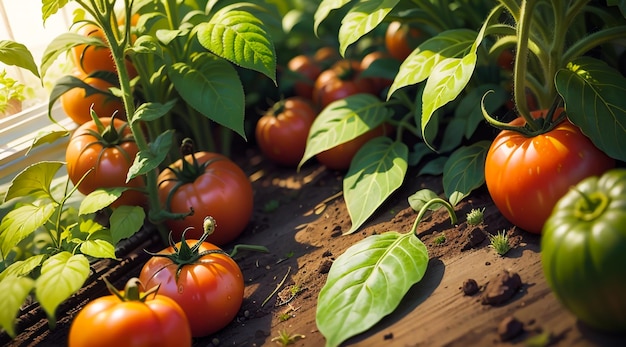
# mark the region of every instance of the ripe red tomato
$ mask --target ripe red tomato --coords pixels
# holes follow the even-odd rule
[[[182,219],[169,219],[164,222],[171,231],[174,240],[179,241],[185,229],[193,227],[187,234],[188,237],[198,239],[202,235],[204,218],[208,215],[213,216],[217,222],[216,231],[206,240],[219,246],[224,245],[236,239],[243,231],[249,222],[253,211],[253,192],[251,183],[248,177],[238,165],[225,156],[217,153],[207,152],[196,152],[185,156],[184,161],[179,159],[158,175],[158,192],[160,201],[165,208],[175,213],[188,213],[192,208],[194,213]],[[197,162],[198,168],[190,169],[194,164],[194,157]],[[177,175],[177,171],[182,173]]]
[[[360,67],[362,71],[368,69],[371,65],[371,64],[380,59],[392,58],[387,52],[381,51],[374,51],[365,55],[361,60]],[[391,86],[393,80],[381,77],[367,77],[371,82],[376,94],[378,94],[385,88]]]
[[[310,56],[302,54],[303,55],[298,55],[289,60],[287,67],[290,71],[294,72],[300,75],[300,77],[294,84],[294,91],[298,96],[310,99],[312,98],[313,88],[314,82],[322,71],[321,66]]]
[[[529,232],[539,234],[557,201],[574,185],[586,177],[601,174],[615,165],[614,160],[595,147],[591,141],[574,125],[566,119],[546,133],[532,137],[527,137],[515,131],[504,130],[499,133],[489,148],[485,165],[485,179],[488,190],[495,204],[502,214],[513,224]],[[509,123],[514,126],[520,126],[525,124],[523,117]],[[546,110],[533,112],[533,117],[545,117]],[[557,117],[561,109],[553,117]]]
[[[133,138],[130,129],[124,121],[114,119],[113,124],[118,134],[111,136],[114,132],[109,129],[105,130],[107,134],[103,136],[103,132],[93,120],[85,123],[78,127],[71,137],[66,149],[66,158],[68,175],[73,184],[77,184],[80,180],[89,170],[93,169],[78,186],[78,190],[86,195],[99,188],[128,187],[133,189],[126,190],[111,206],[116,207],[121,205],[142,206],[146,204],[146,196],[142,191],[145,186],[142,177],[136,177],[126,184],[126,178],[129,170],[139,149]],[[111,118],[105,117],[99,119],[105,129],[111,126]]]
[[[291,97],[278,102],[259,119],[256,125],[255,133],[257,142],[262,153],[271,160],[279,164],[287,166],[296,166],[300,161],[304,153],[306,146],[307,137],[312,124],[317,114],[313,107],[307,100],[296,97]]]
[[[191,346],[192,338],[189,323],[184,311],[173,299],[159,293],[155,294],[148,294],[141,300],[142,293],[131,294],[133,290],[128,284],[126,291],[122,293],[122,298],[112,294],[98,298],[88,303],[78,314],[74,319],[70,327],[68,343],[68,347],[107,347],[114,346],[118,347]]]
[[[97,90],[88,96],[86,89],[78,87],[70,89],[60,96],[61,105],[64,111],[72,120],[78,124],[82,124],[92,120],[90,113],[91,106],[99,117],[112,117],[117,111],[116,118],[120,118],[125,119],[125,112],[124,105],[121,99],[108,91],[113,85],[102,79],[94,77],[89,77],[79,73],[74,76],[81,79],[90,86]]]
[[[313,101],[322,108],[334,101],[342,99],[348,96],[360,93],[366,93],[377,94],[371,80],[360,77],[361,66],[359,61],[347,59],[342,59],[326,70],[321,73],[316,80],[313,91]]]
[[[388,52],[395,58],[401,61],[405,60],[412,52],[423,40],[423,33],[416,28],[414,28],[407,24],[397,21],[393,21],[388,25],[385,37],[385,45]]]
[[[315,156],[318,161],[330,169],[337,170],[347,170],[350,166],[351,161],[361,147],[371,139],[384,135],[389,131],[389,127],[383,124],[366,132],[355,138],[349,141],[319,153]]]
[[[168,257],[154,256],[148,260],[141,270],[139,279],[148,286],[160,285],[159,294],[168,296],[178,303],[186,314],[190,324],[192,335],[196,337],[206,336],[222,329],[234,319],[240,308],[243,301],[244,291],[244,282],[242,273],[236,262],[228,254],[218,253],[210,253],[202,256],[201,252],[220,250],[217,246],[210,243],[196,240],[186,240],[187,246],[192,247],[197,242],[201,242],[198,249],[201,256],[196,260],[194,255],[188,264],[180,264],[179,260],[173,261]],[[158,253],[170,255],[177,253],[175,249],[170,246]],[[175,247],[181,248],[180,241]]]

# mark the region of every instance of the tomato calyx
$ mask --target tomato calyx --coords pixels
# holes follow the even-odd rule
[[[602,215],[608,207],[610,198],[607,195],[601,192],[593,192],[590,194],[586,194],[575,187],[572,189],[577,192],[582,198],[576,201],[574,208],[575,217],[586,222],[591,221]]]
[[[170,233],[169,238],[170,245],[174,251],[173,253],[156,253],[145,251],[153,257],[163,257],[168,259],[177,266],[175,277],[177,283],[180,275],[180,274],[184,266],[195,264],[200,262],[201,258],[210,254],[222,254],[230,257],[230,255],[221,249],[213,249],[200,252],[199,249],[206,240],[214,231],[216,226],[216,222],[214,218],[210,216],[205,217],[203,225],[204,231],[201,237],[191,246],[186,242],[185,235],[187,231],[191,229],[191,227],[184,230],[181,237],[180,246],[178,248]]]
[[[156,294],[160,286],[158,285],[144,292],[140,291],[143,287],[142,282],[137,278],[135,277],[128,280],[126,284],[123,292],[121,292],[116,288],[104,277],[104,281],[110,293],[115,296],[121,301],[126,302],[132,301],[145,302],[147,298],[151,295]]]

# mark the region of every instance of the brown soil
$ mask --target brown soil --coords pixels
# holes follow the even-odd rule
[[[529,345],[534,341],[536,346],[626,346],[626,336],[605,334],[587,327],[560,306],[544,280],[540,260],[538,236],[518,230],[503,218],[483,188],[456,206],[458,225],[451,225],[447,212],[440,210],[426,216],[418,228],[419,237],[427,245],[430,258],[427,271],[421,282],[412,287],[396,311],[369,330],[346,341],[345,346],[464,346]],[[409,172],[405,183],[356,234],[341,235],[350,228],[350,219],[342,197],[342,175],[311,162],[298,173],[294,169],[274,166],[251,149],[242,157],[241,165],[250,176],[255,189],[255,212],[250,224],[236,243],[265,245],[271,253],[241,253],[235,257],[246,279],[245,299],[237,319],[220,332],[212,336],[194,340],[194,346],[252,346],[277,345],[274,339],[282,332],[301,336],[292,346],[322,346],[326,343],[315,322],[316,300],[333,260],[354,243],[370,235],[387,231],[408,232],[417,214],[409,206],[407,197],[424,187],[442,193],[440,177],[416,177],[415,172]],[[59,319],[54,330],[48,328],[44,315],[36,305],[26,307],[18,325],[19,336],[12,341],[0,334],[0,345],[28,346],[64,346],[72,318],[88,300],[107,293],[99,277],[106,276],[120,288],[128,278],[135,276],[147,258],[142,249],[159,247],[159,240],[145,231],[132,241],[121,262],[105,261],[97,264],[91,283],[59,309]],[[498,256],[490,246],[486,233],[507,230],[515,247],[504,256]],[[479,227],[468,227],[464,218],[472,208],[485,208],[485,223]],[[437,245],[434,240],[444,232],[446,241]]]

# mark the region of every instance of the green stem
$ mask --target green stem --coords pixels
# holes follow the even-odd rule
[[[528,45],[530,33],[530,28],[532,21],[532,12],[537,0],[523,0],[520,9],[520,16],[518,24],[518,45],[515,58],[514,77],[514,101],[520,116],[524,118],[528,126],[534,131],[538,130],[539,126],[530,115],[526,99],[526,74],[528,54]]]
[[[447,210],[449,214],[452,224],[456,226],[457,218],[453,206],[447,201],[441,198],[434,198],[425,203],[423,207],[420,210],[411,229],[411,233],[417,236],[417,228],[425,213],[428,211],[429,207],[435,204],[442,204]]]

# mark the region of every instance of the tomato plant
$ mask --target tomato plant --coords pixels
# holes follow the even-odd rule
[[[330,169],[339,170],[345,170],[349,168],[352,160],[360,148],[366,143],[372,139],[381,136],[386,135],[390,127],[384,124],[382,124],[360,135],[353,139],[316,154],[315,157],[318,161]]]
[[[184,231],[189,227],[193,228],[186,233],[188,237],[197,239],[202,235],[204,219],[207,214],[213,216],[217,222],[216,230],[206,240],[212,243],[221,246],[236,239],[243,231],[250,221],[253,209],[253,192],[251,183],[247,176],[240,167],[226,156],[211,152],[194,152],[190,139],[186,139],[181,147],[183,156],[160,173],[158,177],[158,192],[160,201],[164,208],[174,213],[185,214],[184,219],[169,219],[164,222],[171,231],[175,240],[180,240]]]
[[[395,58],[401,61],[405,60],[410,54],[423,40],[423,33],[416,28],[412,27],[408,24],[397,21],[392,21],[388,26],[385,35],[385,46],[388,52]]]
[[[307,137],[312,124],[317,114],[310,102],[305,99],[296,97],[293,97],[276,102],[257,122],[255,132],[257,144],[264,155],[273,161],[280,164],[288,166],[294,166],[298,164],[302,158],[305,150]]]
[[[614,160],[596,148],[593,144],[578,128],[565,118],[561,108],[554,113],[553,128],[547,131],[543,130],[531,136],[512,129],[502,130],[493,141],[487,153],[485,165],[485,179],[488,190],[496,206],[505,217],[516,226],[533,233],[541,233],[544,223],[558,200],[567,192],[569,188],[588,176],[601,174],[615,165]],[[533,118],[542,120],[547,124],[551,123],[545,117],[549,117],[545,110],[533,112]],[[508,124],[512,127],[521,127],[526,123],[525,118],[519,117]]]
[[[124,105],[119,97],[115,96],[108,90],[115,86],[102,78],[95,77],[91,77],[77,73],[74,80],[68,75],[68,80],[74,81],[77,85],[60,95],[60,101],[64,111],[72,120],[78,124],[82,124],[91,121],[91,108],[100,117],[111,117],[114,115],[119,118],[125,118],[125,114]]]
[[[101,42],[101,46],[81,44],[73,47],[71,51],[74,63],[81,72],[87,75],[96,71],[107,71],[114,72],[116,71],[115,64],[111,55],[111,51],[108,46],[104,33],[100,27],[91,23],[86,23],[78,29],[77,33],[87,37],[99,39]]]
[[[214,244],[205,241],[212,232],[216,221],[211,217],[205,217],[204,225],[207,229],[198,240],[186,240],[184,234],[181,241],[168,247],[153,255],[146,263],[141,270],[139,280],[149,286],[159,286],[159,293],[168,296],[176,301],[186,313],[190,323],[192,335],[196,337],[205,336],[219,331],[231,322],[239,311],[243,300],[244,290],[244,280],[240,269],[235,261],[227,254]]]
[[[119,292],[107,281],[111,295],[103,296],[91,301],[81,309],[72,322],[69,333],[68,347],[95,346],[145,347],[154,346],[191,346],[192,340],[189,322],[184,311],[174,300],[158,292],[159,288],[155,287],[143,293],[142,285],[136,277],[128,281],[123,292]]]
[[[138,147],[126,122],[113,118],[108,117],[100,118],[95,118],[77,128],[71,137],[66,149],[66,158],[68,175],[74,185],[78,185],[78,190],[86,195],[100,188],[124,187],[128,188],[111,206],[115,207],[123,205],[140,206],[146,204],[146,196],[143,190],[145,185],[142,177],[136,177],[126,183],[128,172],[138,151]]]
[[[331,67],[321,73],[316,80],[313,89],[313,99],[316,104],[323,108],[332,102],[346,97],[352,95],[360,93],[368,93],[375,94],[375,90],[371,80],[359,77],[361,70],[360,61],[349,59],[342,59],[333,64]]]
[[[541,259],[546,280],[555,295],[566,308],[582,321],[598,330],[626,333],[626,296],[626,273],[623,267],[626,262],[626,185],[626,169],[613,169],[599,176],[588,177],[567,192],[557,203],[552,213],[544,225],[541,241]]]

